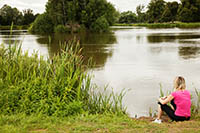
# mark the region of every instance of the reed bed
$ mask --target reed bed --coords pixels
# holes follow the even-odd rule
[[[124,95],[124,91],[119,94],[116,94],[113,92],[108,95],[104,94],[104,92],[100,93],[95,93],[95,85],[93,85],[91,81],[91,76],[87,72],[88,65],[83,65],[83,57],[81,54],[81,50],[80,46],[78,42],[74,40],[65,43],[62,51],[51,58],[46,59],[42,56],[38,56],[37,52],[30,56],[28,51],[22,53],[21,45],[17,45],[6,47],[3,45],[0,46],[0,114],[5,115],[19,114],[23,113],[27,115],[36,114],[44,114],[50,116],[67,116],[79,114],[86,112],[93,114],[98,113],[106,113],[104,112],[126,114],[126,109],[122,105],[122,99]]]

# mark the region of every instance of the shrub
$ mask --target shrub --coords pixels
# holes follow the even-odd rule
[[[40,15],[39,15],[29,29],[30,32],[33,33],[38,33],[42,34],[47,33],[52,33],[54,30],[54,25],[50,17],[45,13]]]
[[[107,32],[109,29],[109,24],[104,16],[102,16],[98,18],[95,22],[91,24],[90,29],[92,32]]]
[[[59,25],[55,27],[54,31],[57,33],[68,33],[72,30],[70,28],[63,25]]]
[[[126,11],[128,12],[123,12],[120,14],[119,23],[127,23],[125,24],[136,23],[137,22],[137,18],[136,14],[130,11]]]

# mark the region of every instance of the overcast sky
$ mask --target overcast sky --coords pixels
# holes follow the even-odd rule
[[[30,8],[31,9],[35,12],[33,13],[43,13],[45,9],[45,5],[48,0],[0,0],[0,8],[5,4],[7,4],[13,7],[17,7],[18,9],[22,11],[24,9]],[[141,4],[146,5],[151,1],[149,0],[106,0],[108,1],[114,4],[112,5],[115,5],[116,9],[120,11],[126,11],[128,10],[135,11],[137,6]],[[181,1],[179,0],[164,0],[167,1]]]

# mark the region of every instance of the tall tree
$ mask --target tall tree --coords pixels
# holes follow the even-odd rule
[[[168,2],[165,7],[165,9],[162,15],[161,20],[163,22],[171,22],[169,21],[174,22],[176,20],[177,16],[177,14],[179,6],[178,2]]]
[[[47,14],[49,14],[52,18],[53,22],[54,20],[55,25],[59,25],[60,24],[65,25],[69,23],[75,22],[76,21],[76,17],[77,13],[76,10],[78,9],[76,9],[78,5],[78,0],[48,0],[47,4],[46,5],[46,10]]]
[[[183,22],[199,22],[200,20],[200,0],[181,0],[181,5],[179,11],[179,20]]]
[[[27,25],[31,23],[35,20],[36,16],[34,16],[33,11],[31,9],[27,9],[23,11],[23,13],[16,8],[12,8],[12,7],[8,5],[4,5],[0,10],[0,25],[11,25],[12,21],[14,24],[15,25]]]
[[[29,9],[25,9],[27,10],[23,10],[23,17],[24,15],[23,20],[23,25],[27,25],[31,23],[35,20],[35,15],[33,14],[33,10]]]
[[[147,12],[148,16],[148,20],[150,23],[155,22],[159,22],[163,13],[165,9],[165,4],[167,3],[163,0],[151,0],[151,1],[148,6],[148,10]]]
[[[96,22],[98,18],[98,23],[100,22],[99,20],[103,20],[102,17],[102,16],[105,18],[109,25],[111,25],[116,21],[117,15],[116,10],[113,5],[105,0],[48,0],[47,4],[46,5],[46,11],[52,19],[54,23],[55,26],[60,25],[69,25],[70,23],[82,25],[89,29],[92,24],[96,23]]]
[[[147,18],[147,16],[145,12],[145,6],[144,5],[140,5],[136,7],[136,11],[137,15],[138,19],[137,17],[138,21],[138,22],[142,23],[140,22],[146,22],[147,20],[146,16]]]
[[[2,19],[1,23],[0,21],[1,25],[11,25],[12,22],[14,22],[14,24],[18,24],[16,23],[21,21],[17,20],[22,17],[18,17],[21,16],[21,12],[16,8],[13,8],[7,5],[4,5],[0,10],[0,15]]]

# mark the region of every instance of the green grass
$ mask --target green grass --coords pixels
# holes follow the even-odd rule
[[[16,115],[10,115],[12,116],[2,115],[0,117],[0,132],[5,133],[10,133],[14,132],[17,133],[36,132],[38,133],[47,132],[51,133],[56,132],[62,133],[69,132],[76,132],[80,133],[85,132],[119,132],[117,133],[126,132],[143,132],[141,133],[150,132],[200,132],[200,117],[193,119],[189,121],[181,122],[166,122],[162,124],[157,124],[151,123],[150,119],[132,119],[125,115],[107,114],[96,114],[92,115],[86,114],[79,115],[67,117],[55,117],[51,116],[51,117],[43,115],[34,115],[28,116],[21,114]]]
[[[134,26],[136,24],[124,24],[117,23],[117,24],[112,25],[114,26]]]
[[[200,23],[138,23],[134,24],[116,24],[113,26],[137,26],[151,28],[176,28],[174,27],[179,28],[200,28]]]

